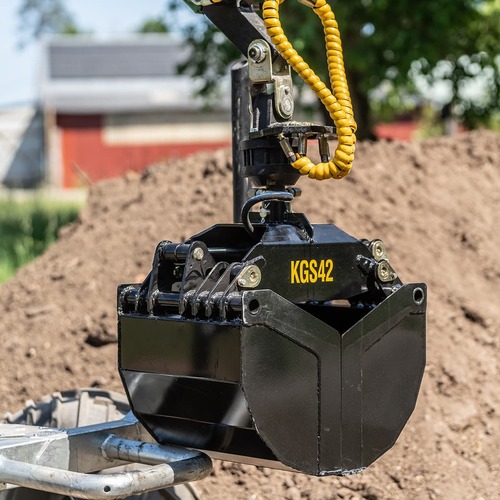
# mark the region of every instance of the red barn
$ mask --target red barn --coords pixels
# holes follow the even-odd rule
[[[55,186],[68,188],[81,186],[105,178],[116,177],[130,170],[139,171],[155,162],[187,155],[200,150],[211,150],[231,144],[229,94],[216,108],[206,111],[203,101],[195,96],[195,87],[190,77],[178,75],[177,67],[190,56],[184,41],[167,35],[141,35],[119,39],[101,40],[88,37],[58,37],[47,40],[44,45],[41,84],[41,102],[44,113],[46,141],[46,169],[48,181]]]

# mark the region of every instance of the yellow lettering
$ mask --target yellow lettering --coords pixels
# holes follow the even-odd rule
[[[325,281],[325,264],[324,260],[321,260],[320,262],[318,274],[318,279],[323,282]]]
[[[299,261],[291,261],[291,283],[293,284],[300,283],[300,281],[298,273],[298,269]]]
[[[327,260],[326,263],[327,272],[325,281],[328,282],[333,282],[334,280],[333,276],[332,276],[334,265],[332,260]]]
[[[314,284],[315,283],[316,283],[318,279],[317,268],[318,264],[316,260],[312,260],[311,259],[309,268],[310,270],[310,282]]]
[[[313,259],[311,260],[296,260],[290,262],[291,268],[291,273],[290,278],[291,284],[306,284],[310,283],[314,284],[318,282],[326,283],[330,283],[334,282],[334,278],[333,274],[334,268],[334,262],[332,259],[324,260],[317,260]]]
[[[308,261],[304,260],[303,259],[300,263],[300,273],[301,283],[304,284],[308,283],[309,281]]]

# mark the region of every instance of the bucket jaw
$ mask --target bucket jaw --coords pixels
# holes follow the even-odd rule
[[[322,305],[306,308],[298,307],[269,290],[245,293],[241,345],[242,387],[257,431],[281,462],[296,469],[315,475],[347,475],[363,470],[393,445],[414,408],[425,364],[425,339],[422,333],[425,327],[425,306],[415,302],[414,296],[424,292],[422,285],[405,285],[364,316],[355,318],[350,310],[328,308]]]

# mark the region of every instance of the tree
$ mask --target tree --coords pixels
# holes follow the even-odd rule
[[[168,26],[165,21],[161,16],[157,16],[159,17],[155,17],[147,19],[141,24],[137,30],[138,33],[167,33],[170,31]]]
[[[416,73],[431,82],[443,77],[453,82],[452,105],[462,104],[463,114],[479,112],[474,106],[466,103],[460,90],[471,77],[470,72],[496,75],[490,79],[490,90],[497,93],[500,86],[498,76],[500,61],[494,59],[500,52],[500,0],[376,0],[341,0],[332,5],[340,25],[343,41],[346,69],[359,128],[359,137],[370,137],[373,121],[369,93],[385,82],[398,91],[416,93],[414,82],[409,76]],[[195,77],[203,79],[202,94],[209,95],[216,87],[216,83],[227,68],[227,64],[239,57],[236,51],[207,20],[188,29],[186,33],[194,54],[182,69]],[[281,7],[283,27],[294,45],[320,76],[327,79],[324,49],[320,49],[322,37],[321,24],[312,10],[292,0],[287,0]],[[499,106],[493,96],[481,105],[481,113],[486,115]],[[435,69],[444,62],[450,62],[451,72],[441,76]],[[415,67],[416,60],[421,67]]]
[[[22,0],[18,13],[20,24],[20,30],[22,37],[20,42],[21,46],[26,45],[29,41],[39,39],[41,35],[53,33],[74,34],[80,32],[71,13],[66,8],[61,0]]]

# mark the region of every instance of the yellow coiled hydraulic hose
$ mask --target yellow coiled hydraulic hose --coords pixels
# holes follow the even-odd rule
[[[282,28],[279,15],[279,5],[285,0],[266,0],[263,5],[263,18],[267,32],[279,53],[315,93],[326,108],[337,129],[338,143],[334,156],[329,162],[315,164],[306,156],[295,155],[297,159],[290,164],[302,174],[318,180],[322,180],[332,178],[339,179],[344,177],[350,172],[354,158],[356,138],[355,134],[357,126],[354,119],[352,105],[344,65],[342,46],[338,24],[332,11],[326,0],[312,0],[305,4],[312,7],[314,11],[320,18],[324,28],[331,90],[326,85],[315,73],[297,52],[287,38]]]

